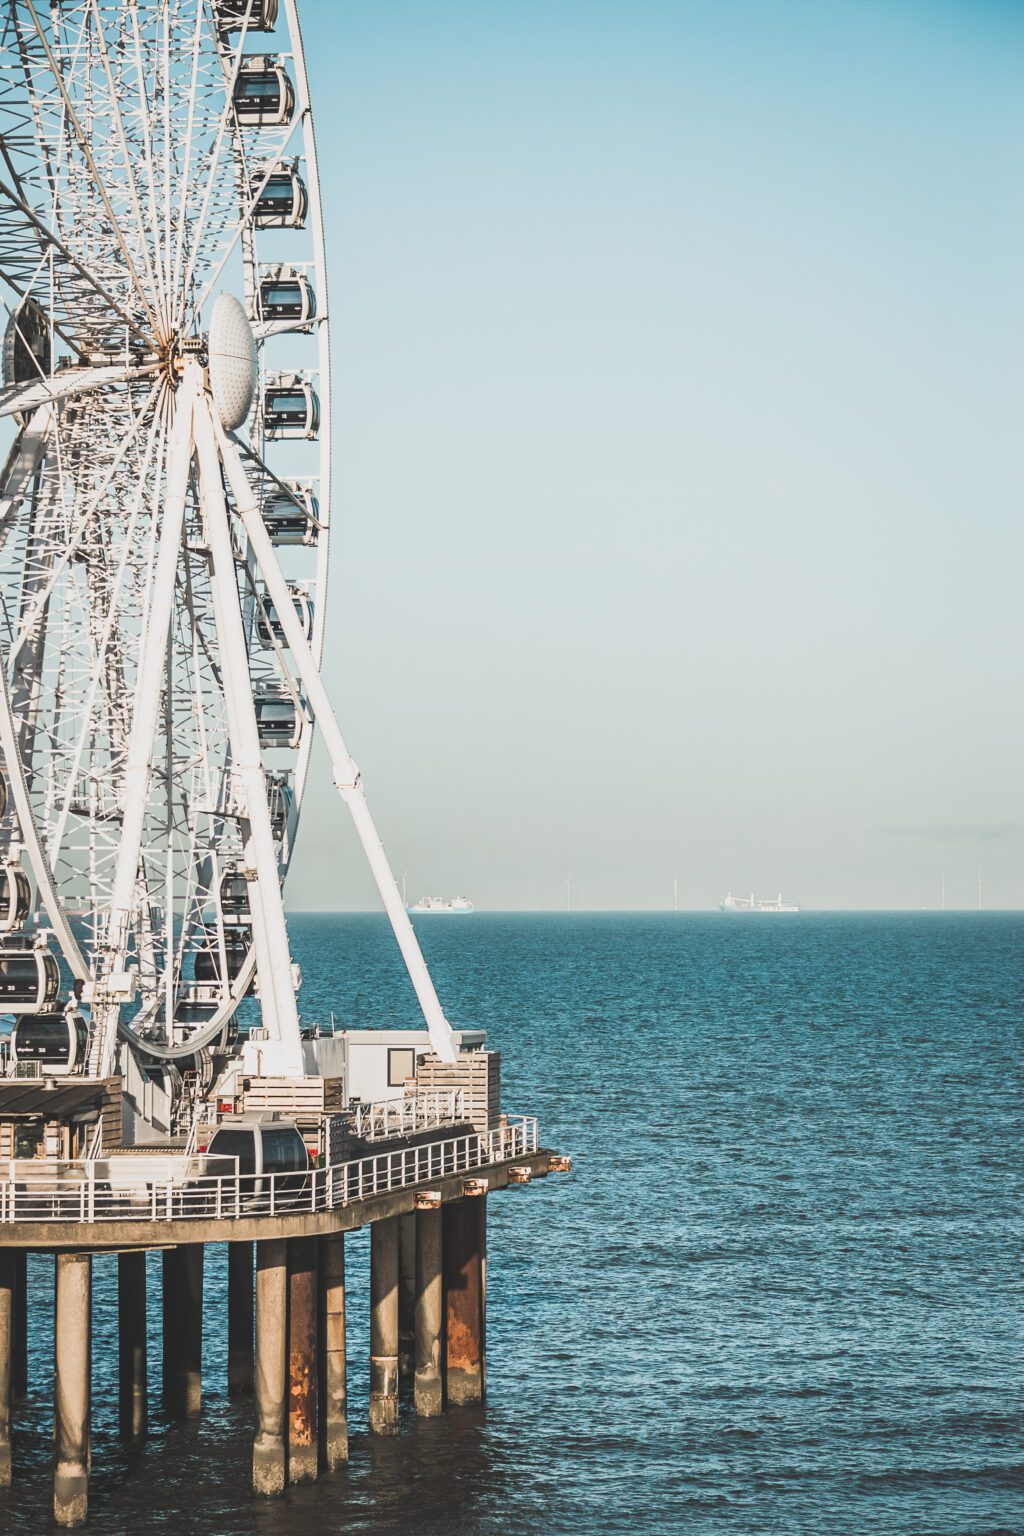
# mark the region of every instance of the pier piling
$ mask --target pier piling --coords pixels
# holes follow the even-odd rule
[[[147,1306],[146,1251],[141,1250],[118,1253],[119,1349],[119,1429],[122,1437],[134,1442],[143,1440],[147,1433],[148,1399],[147,1374]]]
[[[415,1304],[415,1353],[414,1404],[417,1415],[424,1417],[440,1416],[443,1408],[442,1353],[443,1291],[442,1264],[442,1212],[439,1205],[436,1209],[420,1209],[415,1214],[416,1229]]]
[[[91,1255],[84,1253],[59,1253],[56,1258],[55,1315],[55,1390],[56,1462],[54,1484],[54,1519],[59,1526],[72,1526],[82,1523],[87,1517],[90,1395]]]
[[[410,1212],[399,1217],[399,1243],[398,1298],[399,1318],[398,1367],[400,1384],[413,1381],[415,1365],[416,1233],[416,1212]]]
[[[0,1487],[10,1486],[12,1469],[11,1451],[12,1393],[13,1376],[12,1363],[14,1330],[16,1270],[14,1249],[0,1249]]]
[[[445,1298],[446,1365],[445,1382],[448,1403],[456,1406],[482,1402],[485,1387],[484,1266],[486,1224],[486,1195],[472,1195],[443,1206],[443,1259]]]
[[[256,1333],[254,1382],[256,1415],[252,1472],[253,1490],[258,1494],[273,1495],[282,1493],[285,1487],[288,1366],[288,1264],[287,1239],[257,1241],[256,1248],[255,1309]]]
[[[249,1396],[253,1390],[254,1351],[253,1330],[254,1319],[253,1308],[254,1263],[253,1244],[249,1242],[229,1242],[228,1248],[228,1396]]]
[[[201,1411],[202,1385],[203,1264],[204,1244],[188,1243],[163,1251],[163,1389],[165,1410],[171,1418],[186,1419],[198,1416]]]
[[[397,1433],[398,1412],[398,1217],[387,1217],[371,1224],[371,1273],[370,1277],[371,1327],[370,1388],[369,1421],[371,1431],[384,1434]]]
[[[318,1266],[320,1305],[321,1444],[324,1463],[329,1470],[334,1470],[349,1458],[346,1367],[345,1270],[344,1232],[319,1238]]]
[[[294,1484],[316,1481],[318,1473],[317,1368],[317,1242],[315,1236],[288,1239],[289,1301],[289,1375],[288,1482]]]

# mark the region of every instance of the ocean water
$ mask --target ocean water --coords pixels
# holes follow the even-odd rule
[[[1020,1392],[1021,1026],[1024,919],[1014,914],[741,916],[705,915],[527,915],[420,920],[422,943],[453,1021],[485,1027],[502,1056],[505,1107],[540,1115],[544,1143],[573,1155],[573,1171],[489,1201],[488,1404],[419,1424],[407,1408],[396,1440],[366,1434],[368,1235],[348,1239],[351,1466],[274,1502],[249,1494],[250,1408],[225,1398],[224,1249],[207,1251],[204,1418],[191,1426],[166,1425],[159,1404],[159,1260],[151,1260],[151,1440],[133,1455],[116,1441],[115,1261],[96,1261],[92,1528],[107,1533],[418,1536],[615,1536],[642,1532],[713,1536],[1017,1536],[1024,1528]],[[304,969],[303,1014],[360,1026],[408,1022],[413,1005],[382,920],[372,917],[296,917],[292,943]],[[31,1395],[16,1420],[16,1486],[0,1506],[0,1524],[23,1533],[50,1528],[52,1260],[32,1259]]]

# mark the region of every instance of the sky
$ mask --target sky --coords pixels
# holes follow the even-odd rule
[[[325,674],[393,866],[413,896],[464,893],[485,909],[565,909],[567,876],[580,909],[668,908],[711,908],[729,891],[783,896],[810,908],[938,907],[975,906],[980,869],[984,906],[1024,906],[1021,674],[1022,541],[1024,7],[994,0],[515,0],[303,0],[301,11],[324,186],[333,342],[336,491]],[[287,893],[291,910],[373,908],[376,897],[320,752]]]

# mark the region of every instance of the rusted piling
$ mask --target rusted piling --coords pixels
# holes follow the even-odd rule
[[[484,1278],[486,1219],[486,1195],[473,1194],[443,1206],[443,1268],[444,1272],[446,1357],[445,1381],[446,1397],[449,1404],[464,1405],[482,1401],[485,1389],[485,1299]]]
[[[283,1493],[286,1477],[286,1454],[288,1355],[287,1305],[288,1301],[288,1264],[287,1239],[257,1241],[256,1250],[255,1311],[256,1331],[254,1383],[256,1412],[252,1472],[253,1489],[257,1494],[272,1495]]]
[[[418,1415],[424,1419],[435,1419],[444,1407],[444,1385],[441,1372],[441,1359],[444,1289],[441,1267],[441,1200],[439,1195],[426,1195],[416,1214],[416,1370],[413,1386],[413,1400]]]
[[[317,1376],[317,1243],[314,1236],[288,1239],[289,1299],[289,1383],[288,1482],[294,1484],[316,1481],[318,1473]]]

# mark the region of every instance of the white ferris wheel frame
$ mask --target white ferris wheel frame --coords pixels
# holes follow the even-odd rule
[[[295,110],[261,164],[249,157],[231,101],[249,28],[230,46],[208,0],[150,0],[168,50],[172,15],[194,12],[190,90],[197,96],[204,30],[217,38],[226,104],[217,123],[207,121],[208,163],[195,165],[202,191],[200,231],[224,199],[217,172],[231,152],[243,192],[233,227],[221,212],[220,250],[207,259],[198,237],[185,252],[186,193],[170,198],[172,150],[191,168],[198,110],[194,98],[176,138],[166,101],[163,124],[149,127],[137,4],[124,27],[125,54],[136,51],[134,84],[108,49],[103,7],[118,11],[117,0],[78,0],[79,34],[47,34],[32,0],[6,0],[23,63],[34,47],[37,71],[49,67],[57,93],[32,111],[55,205],[40,210],[4,145],[0,200],[39,244],[35,273],[9,267],[2,274],[15,300],[49,277],[51,354],[57,337],[79,355],[0,389],[0,417],[17,414],[22,425],[0,482],[0,542],[13,516],[39,492],[40,465],[57,456],[51,503],[70,519],[69,548],[34,578],[21,575],[21,617],[0,669],[0,745],[14,805],[8,851],[28,862],[55,941],[91,1014],[88,1070],[106,1077],[116,1070],[119,1038],[165,1061],[189,1058],[220,1034],[255,980],[260,1004],[266,1071],[300,1077],[305,1069],[282,889],[292,851],[294,820],[284,850],[276,846],[253,682],[253,615],[282,639],[272,643],[286,692],[304,718],[294,754],[295,819],[305,794],[315,722],[323,734],[340,796],[347,806],[422,1010],[432,1047],[443,1060],[454,1060],[453,1039],[320,674],[330,543],[332,401],[326,259],[316,145],[296,0],[283,0]],[[50,824],[42,827],[34,777],[20,746],[37,731],[42,628],[58,578],[70,586],[84,524],[103,522],[104,499],[140,465],[132,517],[143,507],[147,475],[155,475],[160,501],[149,510],[152,541],[147,562],[131,705],[120,699],[124,767],[116,771],[109,747],[108,777],[117,781],[119,834],[107,837],[102,938],[88,953],[74,927],[56,875],[100,680],[79,686],[79,734]],[[190,600],[196,678],[215,675],[223,707],[224,775],[238,804],[252,943],[237,975],[228,972],[224,918],[217,895],[220,997],[199,1028],[176,1039],[170,1023],[185,941],[174,936],[173,832],[168,821],[166,910],[154,915],[140,871],[150,850],[153,788],[161,774],[170,818],[175,791],[171,765],[173,655],[183,596],[181,561],[190,517],[199,519],[208,559],[210,621],[203,633]],[[189,330],[214,296],[230,262],[241,257],[256,337],[263,341],[293,331],[315,339],[319,431],[313,620],[306,629],[260,508],[269,484],[284,485],[265,457],[260,400],[252,440],[224,429]],[[258,320],[255,297],[260,282],[254,212],[271,176],[294,146],[300,135],[317,312],[300,326]],[[69,471],[61,462],[61,423],[123,397],[135,417],[100,464],[98,485],[81,473],[70,515],[61,502]],[[116,261],[96,269],[82,223],[58,218],[56,186],[74,170],[116,237]],[[123,332],[123,357],[82,355],[74,315],[58,310],[65,287]],[[112,105],[108,141],[95,141],[75,87],[76,50],[86,50]],[[108,661],[129,554],[104,570],[109,603],[97,648],[97,674]],[[150,966],[148,1004],[131,1019],[125,1017],[132,946]],[[136,173],[120,101],[133,87],[145,165]],[[16,708],[7,674],[24,656],[29,703]],[[167,1037],[139,1036],[166,998]],[[217,889],[219,846],[212,842],[204,888]],[[161,356],[128,354],[149,329]],[[60,136],[43,134],[47,112],[60,122]],[[141,233],[162,219],[167,241]],[[132,215],[123,229],[114,205],[118,198]],[[156,196],[162,174],[169,196],[161,211]],[[88,446],[74,448],[88,471]],[[166,762],[156,762],[162,730]],[[75,630],[65,601],[62,622]]]

